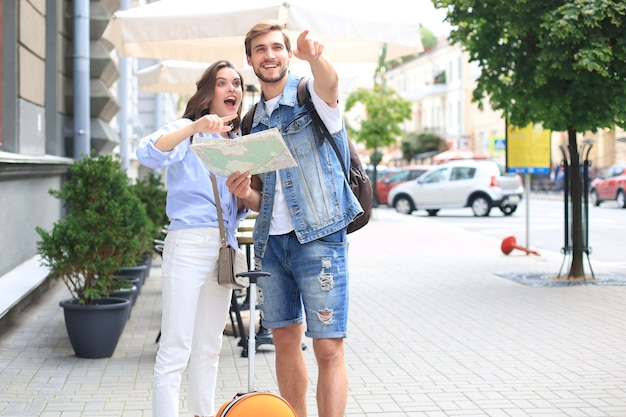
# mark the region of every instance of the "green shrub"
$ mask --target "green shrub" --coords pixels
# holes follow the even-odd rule
[[[84,158],[70,165],[70,178],[62,184],[61,190],[49,190],[50,195],[63,200],[68,212],[66,217],[56,222],[50,232],[39,227],[35,228],[41,239],[37,244],[37,252],[42,258],[42,264],[50,269],[52,277],[63,280],[73,298],[83,304],[94,304],[98,299],[108,296],[115,286],[114,273],[126,265],[134,265],[140,246],[140,237],[147,225],[147,218],[143,204],[130,190],[126,176],[121,170],[121,164],[110,156],[101,156],[97,158]]]
[[[141,257],[152,256],[154,244],[154,239],[162,239],[163,236],[161,230],[169,221],[166,214],[166,206],[167,192],[163,184],[161,175],[154,171],[150,171],[142,178],[137,180],[135,184],[131,186],[131,190],[145,206],[146,212],[148,219],[148,225],[146,229],[146,233],[141,239],[141,246],[140,253]]]

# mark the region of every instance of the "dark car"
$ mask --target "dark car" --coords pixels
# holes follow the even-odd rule
[[[626,208],[626,162],[622,162],[614,165],[606,170],[590,183],[589,200],[591,204],[598,206],[604,201],[616,201],[619,208]]]
[[[391,188],[403,182],[410,181],[415,179],[432,167],[428,165],[416,165],[399,168],[398,170],[390,172],[377,181],[376,190],[379,204],[388,204],[388,195]]]

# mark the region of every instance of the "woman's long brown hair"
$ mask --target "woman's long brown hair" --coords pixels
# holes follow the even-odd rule
[[[196,84],[197,90],[189,100],[184,113],[182,117],[195,120],[209,113],[211,104],[214,96],[214,92],[218,71],[224,68],[233,68],[238,74],[241,81],[241,86],[245,85],[241,74],[232,63],[226,60],[221,60],[214,63],[206,69]],[[238,132],[240,123],[243,99],[243,91],[242,93],[242,101],[237,112],[238,117],[231,121],[233,132]]]

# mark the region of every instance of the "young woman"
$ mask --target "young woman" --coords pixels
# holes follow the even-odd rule
[[[182,118],[169,123],[142,139],[138,147],[137,155],[141,163],[151,168],[167,168],[167,214],[170,220],[163,253],[162,276],[162,334],[154,368],[153,385],[153,417],[174,417],[179,415],[179,394],[182,374],[187,368],[189,379],[188,399],[189,409],[195,416],[213,416],[215,412],[214,398],[223,331],[227,320],[231,297],[231,291],[217,283],[217,264],[220,236],[214,193],[208,170],[190,148],[190,144],[222,137],[234,137],[239,130],[242,102],[242,76],[229,61],[218,61],[208,68],[197,83],[197,91],[190,99]],[[224,177],[216,176],[222,210],[228,240],[233,247],[237,247],[235,232],[241,219],[246,216],[247,211],[234,195],[229,192]]]

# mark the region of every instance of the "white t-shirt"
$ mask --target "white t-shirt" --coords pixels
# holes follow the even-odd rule
[[[288,233],[294,230],[280,182],[280,174],[278,170],[276,173],[276,182],[274,200],[273,211],[270,223],[269,235],[279,235]],[[314,80],[308,79],[308,86],[314,106],[321,119],[331,133],[339,131],[342,127],[343,122],[339,105],[333,108],[328,106],[315,92],[312,84]],[[265,102],[265,110],[269,116],[279,103],[280,95]]]

